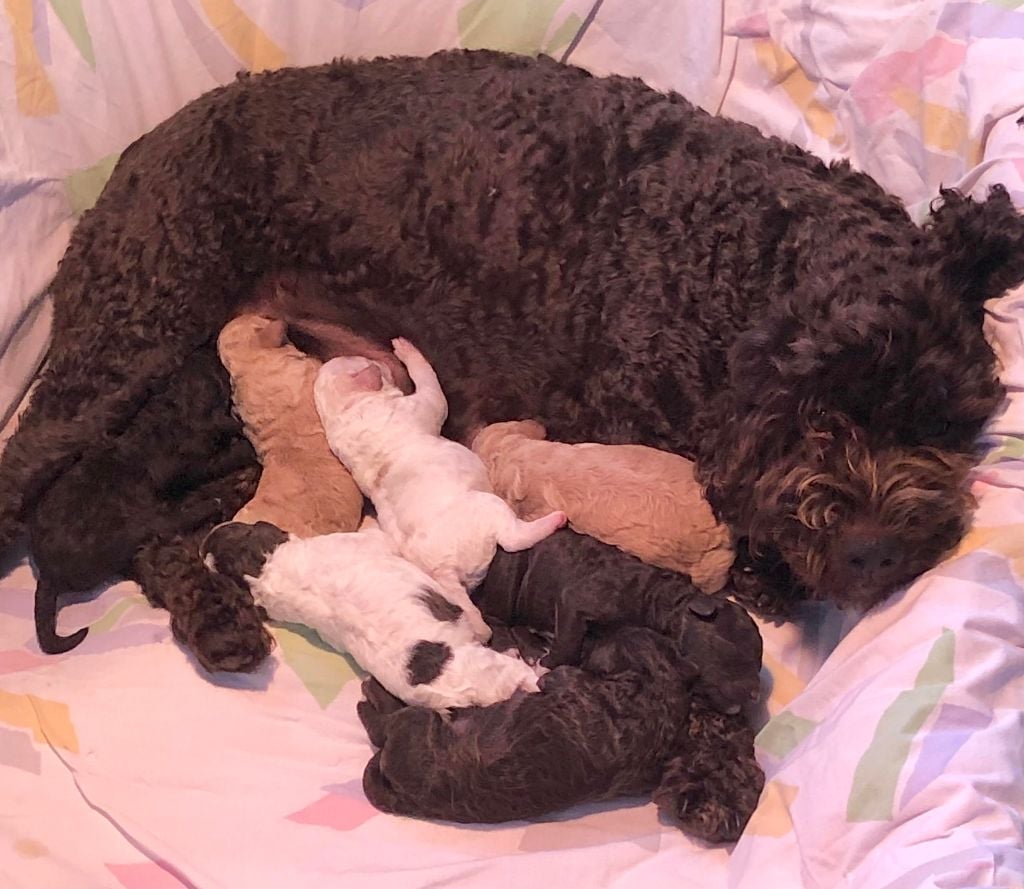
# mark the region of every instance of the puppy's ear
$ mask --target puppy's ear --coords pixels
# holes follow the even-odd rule
[[[987,201],[977,202],[953,189],[943,189],[931,208],[931,219],[926,225],[930,256],[951,290],[968,304],[972,311],[980,315],[982,302],[1000,295],[1024,281],[1024,217],[1017,212],[1004,186],[997,185],[990,188]]]
[[[260,521],[253,525],[239,522],[230,522],[215,527],[200,544],[200,556],[212,570],[242,584],[247,576],[255,577],[259,576],[268,557],[279,545],[287,540],[288,534],[268,522]]]
[[[258,330],[256,337],[257,343],[260,347],[270,349],[283,347],[287,340],[287,325],[284,321],[276,319],[269,319],[262,328]]]
[[[381,369],[377,364],[370,364],[366,367],[353,375],[352,379],[356,387],[363,390],[372,391],[378,391],[382,389],[383,385],[383,377]]]

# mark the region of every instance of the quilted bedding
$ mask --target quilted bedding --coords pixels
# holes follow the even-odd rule
[[[567,886],[818,887],[881,889],[1024,885],[1024,290],[990,303],[987,322],[1011,396],[989,429],[989,453],[973,477],[980,504],[974,527],[956,555],[859,621],[824,606],[809,606],[790,626],[765,626],[767,704],[757,750],[769,781],[749,828],[734,849],[700,847],[660,821],[652,805],[638,800],[582,808],[534,822],[475,828],[397,818],[376,813],[362,797],[360,775],[371,749],[355,717],[359,671],[301,626],[277,626],[274,658],[255,676],[209,679],[170,638],[166,613],[150,609],[132,584],[120,584],[62,611],[63,626],[93,625],[86,643],[69,655],[45,658],[35,646],[31,617],[32,574],[25,561],[0,569],[0,887],[372,887],[483,886],[502,889],[553,876]],[[988,183],[1003,182],[1024,208],[1024,7],[1019,0],[950,3],[945,0],[651,0],[444,0],[422,5],[409,0],[204,0],[111,4],[96,0],[4,0],[0,14],[0,422],[11,415],[44,355],[49,314],[45,291],[78,213],[91,204],[122,148],[191,98],[241,71],[318,62],[336,55],[423,54],[451,45],[549,53],[601,73],[630,73],[829,157],[848,156],[899,195],[919,218],[941,183],[982,194]]]

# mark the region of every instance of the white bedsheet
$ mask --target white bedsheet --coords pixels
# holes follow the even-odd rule
[[[974,475],[980,510],[960,553],[859,622],[814,605],[797,624],[765,628],[769,702],[758,751],[769,779],[760,807],[735,850],[694,845],[638,800],[585,808],[540,822],[475,829],[382,816],[365,803],[358,780],[371,751],[354,714],[358,685],[351,664],[297,627],[278,627],[275,657],[255,676],[210,679],[170,639],[165,613],[151,609],[129,583],[61,612],[62,628],[93,625],[87,642],[67,656],[44,657],[33,643],[30,568],[20,563],[0,583],[0,887],[100,887],[512,887],[553,878],[568,886],[910,889],[914,887],[1024,886],[1024,722],[1024,291],[990,304],[988,325],[1012,393],[991,428],[991,453]],[[336,54],[425,53],[448,45],[487,46],[559,54],[581,33],[570,59],[597,72],[633,73],[828,156],[850,155],[921,214],[941,183],[977,191],[998,180],[1024,201],[1024,9],[1016,2],[748,0],[634,3],[629,0],[481,0],[424,4],[395,0],[187,0],[132,4],[4,0],[0,19],[0,417],[14,404],[42,354],[46,325],[44,290],[78,212],[89,205],[121,147],[193,96],[247,68],[316,62]]]

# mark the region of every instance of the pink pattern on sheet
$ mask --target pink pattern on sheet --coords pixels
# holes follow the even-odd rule
[[[106,868],[121,884],[126,889],[188,889],[187,885],[155,861],[147,861],[138,863],[118,864],[105,864]]]
[[[917,95],[922,94],[926,84],[955,70],[963,65],[967,49],[964,43],[936,34],[916,50],[897,52],[879,59],[868,65],[851,86],[851,92],[867,124],[874,123],[901,109],[893,94],[902,90]]]
[[[341,784],[329,786],[323,789],[330,791],[326,796],[306,807],[287,816],[286,819],[297,823],[318,825],[341,831],[347,831],[355,829],[379,813],[366,799],[363,793],[361,778]]]

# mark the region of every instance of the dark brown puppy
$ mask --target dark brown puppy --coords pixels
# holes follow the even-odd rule
[[[130,575],[132,562],[145,542],[191,531],[217,518],[223,511],[223,502],[209,496],[189,496],[204,484],[253,463],[256,456],[231,413],[229,380],[212,347],[197,351],[164,389],[150,393],[126,431],[98,442],[44,492],[28,524],[30,549],[38,579],[35,602],[36,635],[41,649],[48,653],[66,652],[81,643],[88,633],[85,627],[64,638],[56,633],[57,598],[62,594],[89,590],[116,577]]]
[[[372,742],[379,747],[364,772],[363,787],[369,801],[382,811],[462,822],[497,822],[538,817],[579,803],[654,793],[658,805],[689,835],[712,842],[735,841],[755,807],[764,779],[753,757],[753,735],[741,717],[707,716],[690,689],[697,672],[670,640],[645,628],[622,627],[588,640],[581,667],[560,666],[542,678],[540,694],[520,694],[498,705],[454,711],[449,721],[432,711],[404,706],[374,682],[363,683],[366,696],[357,709]]]
[[[564,528],[526,551],[509,553],[499,550],[482,582],[471,596],[488,621],[553,634],[550,652],[540,663],[549,667],[579,663],[586,633],[593,628],[609,628],[626,625],[647,627],[677,642],[681,655],[700,666],[700,687],[716,707],[732,715],[759,698],[762,640],[756,624],[741,607],[725,599],[701,593],[685,575],[651,566],[634,557],[590,537]]]

